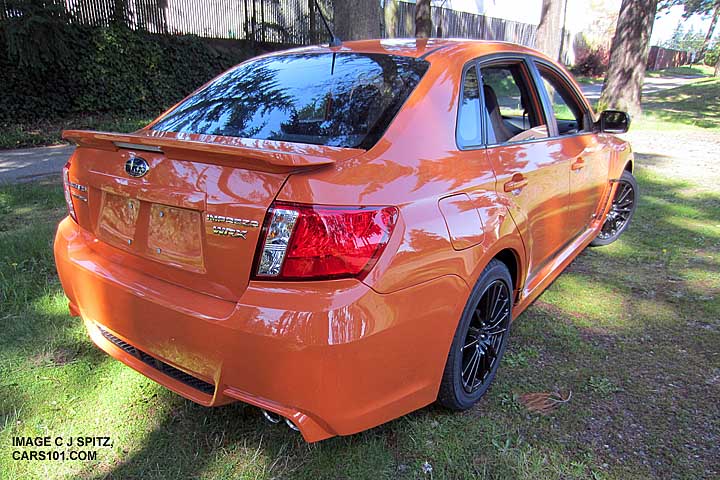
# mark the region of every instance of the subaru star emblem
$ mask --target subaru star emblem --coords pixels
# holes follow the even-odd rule
[[[141,177],[145,175],[149,170],[149,166],[146,160],[140,157],[135,156],[131,156],[125,164],[125,170],[130,176],[135,177]]]

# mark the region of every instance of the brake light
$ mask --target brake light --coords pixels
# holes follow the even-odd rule
[[[77,218],[72,199],[72,193],[71,195],[69,173],[70,162],[67,162],[63,168],[62,173],[63,178],[63,182],[64,194],[69,214],[74,221],[77,222]]]
[[[264,236],[257,265],[256,276],[260,278],[308,280],[353,277],[362,277],[372,268],[386,246],[397,220],[398,212],[396,207],[369,207],[357,208],[314,206],[275,203],[270,210],[264,226]]]

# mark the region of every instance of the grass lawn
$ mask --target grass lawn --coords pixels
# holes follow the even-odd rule
[[[636,159],[642,199],[633,223],[621,240],[608,247],[586,250],[513,325],[509,348],[493,387],[476,407],[464,413],[450,413],[434,405],[361,434],[308,445],[287,428],[267,425],[257,409],[237,404],[208,410],[183,399],[103,354],[88,340],[79,320],[70,317],[54,269],[51,244],[56,222],[65,214],[60,183],[33,183],[0,187],[0,458],[0,478],[170,479],[174,478],[427,479],[491,478],[688,479],[720,477],[720,198],[717,183],[720,160],[711,164],[714,169],[687,180],[684,173],[704,159],[697,155],[682,156],[654,147],[654,137]],[[113,447],[99,448],[95,462],[12,461],[11,436],[110,435]],[[658,118],[651,126],[676,145],[690,134],[720,142],[720,129],[715,123],[706,127],[687,125],[675,134],[670,121],[683,121],[685,114]],[[573,393],[569,401],[545,416],[529,412],[520,399],[523,394],[542,392]],[[720,85],[715,82],[715,101],[705,109],[716,113]],[[655,133],[650,127],[637,132],[638,140]],[[647,112],[663,112],[651,99]]]
[[[0,124],[0,150],[50,145],[62,143],[61,132],[65,129],[85,129],[106,131],[131,132],[140,129],[149,123],[155,117],[151,115],[140,115],[136,116],[128,115],[97,114],[76,117],[71,119],[39,122],[28,124],[24,123]]]
[[[604,81],[604,77],[593,77],[577,75],[573,75],[576,82],[582,85],[593,85],[595,84],[602,85]]]
[[[720,92],[720,78],[698,80],[690,84],[647,95],[643,99],[643,128],[669,128],[673,130],[687,125],[704,129],[720,129],[720,100],[718,96]]]
[[[654,77],[676,77],[699,76],[713,76],[714,72],[714,67],[700,64],[692,65],[670,68],[654,71],[647,71],[645,76]]]
[[[676,78],[699,77],[713,77],[715,67],[697,64],[694,65],[670,68],[654,71],[646,71],[646,77],[657,78]],[[605,75],[596,77],[592,76],[574,75],[575,80],[580,84],[593,85],[602,85],[605,79]]]

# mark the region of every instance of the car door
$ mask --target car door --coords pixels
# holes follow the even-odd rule
[[[522,57],[501,57],[485,61],[480,64],[484,108],[483,113],[487,144],[486,153],[497,177],[496,190],[505,198],[525,244],[528,268],[528,287],[541,270],[569,241],[571,236],[567,221],[570,191],[568,175],[570,161],[561,139],[552,138],[538,91],[534,83],[530,64]]]
[[[570,160],[569,178],[570,192],[568,219],[571,234],[574,238],[586,231],[597,212],[598,206],[605,193],[609,179],[610,150],[599,140],[594,127],[590,110],[580,93],[560,70],[548,63],[537,60],[536,65],[539,78],[539,85],[548,114],[555,126],[554,131],[564,153]]]

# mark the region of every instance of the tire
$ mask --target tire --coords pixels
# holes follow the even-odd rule
[[[624,171],[619,181],[619,184],[610,210],[600,231],[594,240],[589,244],[592,246],[604,246],[615,242],[628,227],[634,215],[636,209],[639,196],[639,190],[637,182],[634,176],[629,171]],[[626,195],[630,195],[629,200]]]
[[[458,325],[447,359],[437,399],[438,403],[450,409],[458,411],[465,410],[473,406],[487,391],[494,378],[507,345],[507,340],[512,319],[513,293],[512,279],[506,266],[500,261],[493,259],[484,270],[471,294]],[[493,312],[487,301],[494,298]],[[476,376],[470,379],[474,368]],[[477,355],[482,355],[476,360],[471,360]]]

